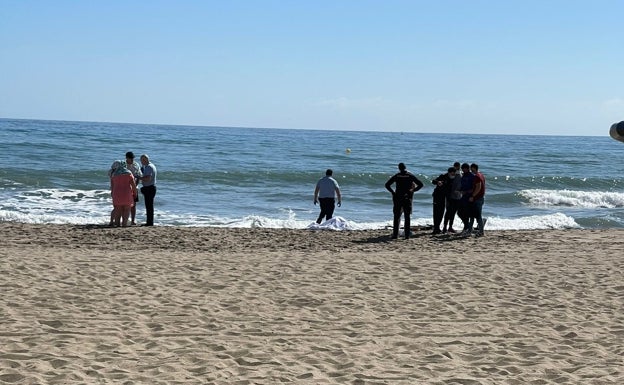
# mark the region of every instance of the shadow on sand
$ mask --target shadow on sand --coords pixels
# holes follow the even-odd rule
[[[107,224],[81,224],[79,225],[74,225],[73,227],[77,229],[90,230],[104,229],[108,229],[115,228]]]
[[[369,244],[388,243],[399,240],[405,240],[400,235],[397,240],[392,239],[392,228],[385,228],[388,230],[388,234],[379,236],[371,237],[364,239],[357,239],[352,241],[353,243],[362,244]],[[426,237],[430,236],[429,231],[433,228],[431,226],[413,227],[412,226],[410,239]]]

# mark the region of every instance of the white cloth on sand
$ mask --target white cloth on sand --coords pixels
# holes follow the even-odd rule
[[[348,230],[356,230],[360,228],[356,224],[352,223],[341,217],[334,217],[320,224],[314,223],[309,224],[306,229],[315,230],[333,230],[337,231]]]

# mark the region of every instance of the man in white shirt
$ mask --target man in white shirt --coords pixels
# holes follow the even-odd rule
[[[339,186],[336,180],[332,177],[333,171],[327,168],[325,177],[321,178],[317,183],[314,193],[314,203],[315,205],[320,202],[320,213],[316,223],[320,224],[325,217],[327,221],[332,218],[335,208],[335,199],[337,196],[339,208],[341,205],[341,194]]]
[[[156,186],[157,170],[154,164],[150,160],[148,154],[143,154],[140,158],[142,166],[141,170],[143,175],[140,179],[141,183],[142,183],[141,192],[144,196],[146,211],[146,222],[145,226],[153,226],[154,222],[154,200],[157,190]]]

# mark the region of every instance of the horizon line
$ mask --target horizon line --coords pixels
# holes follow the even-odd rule
[[[142,125],[146,126],[150,125],[163,126],[185,127],[206,128],[216,128],[255,129],[278,130],[303,130],[314,131],[337,132],[363,132],[386,133],[411,134],[455,135],[478,135],[501,136],[540,136],[563,137],[600,137],[605,136],[610,137],[607,128],[605,135],[589,135],[579,134],[575,135],[553,134],[540,134],[534,133],[530,134],[500,133],[479,133],[457,132],[438,132],[416,131],[394,130],[369,130],[361,129],[357,130],[345,129],[313,128],[305,128],[301,127],[297,128],[287,127],[255,127],[230,125],[209,125],[187,124],[155,123],[111,121],[77,120],[57,119],[27,118],[22,118],[0,117],[0,120],[38,121],[58,122],[79,123],[121,124],[134,125]]]

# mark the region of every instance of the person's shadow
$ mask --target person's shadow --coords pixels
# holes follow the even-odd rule
[[[392,230],[390,229],[388,234],[374,237],[370,237],[365,239],[357,239],[352,241],[353,243],[362,244],[370,244],[389,243],[396,240],[392,239],[391,232]],[[410,239],[426,237],[430,235],[428,231],[429,229],[418,228],[416,229],[412,228]],[[398,237],[401,239],[403,237]]]
[[[78,224],[80,225],[75,225],[74,228],[81,229],[89,230],[102,229],[107,229],[114,228],[107,224]]]
[[[362,244],[373,244],[384,243],[388,243],[392,240],[390,234],[386,235],[378,236],[364,239],[356,239],[352,241],[353,243]]]
[[[441,235],[433,236],[431,237],[433,241],[438,242],[446,242],[459,241],[464,240],[470,238],[470,236],[466,236],[459,234],[450,234],[446,233]]]

